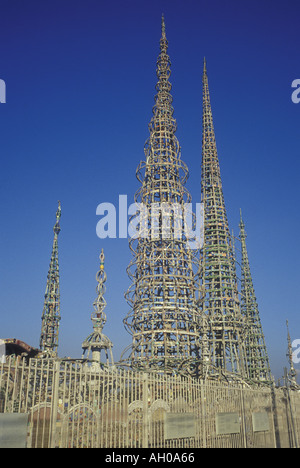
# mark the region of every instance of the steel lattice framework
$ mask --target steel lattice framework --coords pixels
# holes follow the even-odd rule
[[[201,195],[204,206],[204,241],[200,259],[200,306],[202,314],[202,355],[204,364],[207,364],[207,372],[220,374],[231,373],[246,378],[244,339],[246,331],[244,319],[242,315],[239,302],[234,252],[228,222],[224,199],[211,106],[206,65],[204,60],[203,87],[203,122],[202,155]]]
[[[87,352],[86,358],[88,359],[91,352],[92,368],[93,370],[98,371],[102,369],[101,356],[102,351],[105,355],[105,365],[113,365],[114,361],[112,351],[113,345],[107,336],[104,335],[103,330],[106,320],[106,315],[104,311],[106,304],[104,296],[106,289],[105,282],[106,284],[107,276],[104,267],[104,262],[105,258],[103,248],[100,255],[100,269],[97,273],[96,277],[97,285],[96,292],[97,290],[97,296],[93,304],[94,310],[91,316],[93,327],[93,331],[82,344],[83,352],[83,357]]]
[[[187,166],[181,159],[179,143],[175,135],[177,125],[173,113],[170,77],[171,73],[164,19],[162,16],[162,32],[160,42],[160,52],[157,62],[157,92],[153,109],[153,116],[149,125],[150,136],[145,145],[146,161],[142,161],[137,169],[137,178],[142,184],[135,197],[135,201],[143,205],[144,210],[140,212],[140,234],[137,239],[131,239],[130,244],[134,257],[128,269],[132,284],[126,295],[127,300],[132,309],[124,321],[125,326],[132,335],[131,353],[128,359],[133,368],[168,373],[181,369],[185,365],[192,373],[196,369],[195,364],[199,358],[199,313],[196,303],[197,280],[196,250],[188,249],[186,232],[182,229],[185,225],[184,210],[191,201],[190,195],[184,186],[188,176]],[[158,209],[162,210],[156,218],[156,224],[151,222]]]
[[[240,224],[240,236],[241,248],[241,310],[246,319],[247,325],[247,333],[245,342],[246,348],[246,364],[248,371],[249,378],[254,381],[260,383],[264,382],[268,384],[272,382],[268,355],[258,309],[258,305],[255,293],[250,267],[246,243],[246,237],[245,226],[241,213]]]
[[[57,355],[58,343],[60,317],[60,291],[59,272],[58,249],[58,236],[61,230],[60,226],[61,210],[61,205],[58,201],[58,208],[56,214],[56,222],[53,229],[54,233],[54,238],[51,258],[47,281],[43,311],[42,316],[42,323],[40,341],[40,349],[49,357],[54,357]]]
[[[240,238],[242,255],[241,268],[241,303],[238,290],[235,253],[226,211],[213,120],[206,65],[204,60],[203,85],[203,97],[201,199],[204,215],[202,233],[191,210],[191,196],[185,186],[188,176],[188,168],[181,158],[181,149],[176,135],[177,125],[174,113],[170,79],[171,69],[164,19],[162,16],[160,48],[156,69],[157,78],[155,102],[149,128],[150,135],[145,145],[145,161],[141,161],[136,172],[140,187],[135,195],[135,201],[138,211],[131,220],[137,229],[133,233],[129,243],[133,258],[127,270],[132,284],[125,295],[131,309],[124,321],[125,327],[132,336],[132,342],[122,355],[120,364],[128,364],[134,369],[159,373],[185,373],[197,377],[212,378],[229,377],[260,384],[272,382],[268,357],[250,270],[246,242],[245,226],[242,217],[240,223]],[[58,237],[60,230],[61,207],[59,202],[54,229],[54,240],[43,310],[40,349],[48,358],[57,356],[60,309],[58,251]],[[112,343],[103,333],[106,317],[104,310],[106,303],[104,298],[106,278],[103,249],[100,256],[100,269],[97,274],[97,295],[92,316],[93,331],[82,344],[83,352],[92,363],[92,368],[97,371],[102,370],[101,353],[106,354],[106,365],[113,364]],[[202,248],[197,250],[197,242],[203,236]],[[295,378],[291,369],[291,378]]]

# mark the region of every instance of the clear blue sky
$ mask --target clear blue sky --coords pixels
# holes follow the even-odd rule
[[[279,378],[286,363],[286,338],[285,319],[289,319],[292,339],[300,339],[299,299],[300,269],[299,231],[300,105],[291,102],[292,80],[300,78],[299,44],[300,1],[174,0],[133,1],[71,0],[1,0],[0,59],[0,79],[6,80],[7,104],[0,104],[0,137],[1,159],[0,188],[2,220],[0,254],[1,323],[0,334],[2,338],[15,337],[38,347],[44,294],[52,244],[57,200],[62,202],[61,232],[59,238],[61,282],[61,299],[60,356],[80,357],[82,342],[91,331],[90,315],[95,297],[96,279],[101,248],[105,250],[107,276],[107,321],[105,332],[114,343],[115,360],[131,340],[121,322],[129,310],[123,294],[130,284],[125,270],[132,257],[126,239],[99,239],[96,235],[96,206],[103,202],[118,203],[119,194],[127,194],[130,201],[139,184],[135,177],[136,167],[144,155],[143,149],[154,102],[156,78],[155,69],[159,46],[161,14],[165,14],[169,52],[172,63],[172,92],[183,159],[189,167],[190,175],[187,185],[194,202],[200,201],[202,90],[202,63],[206,57],[216,133],[226,205],[231,229],[238,233],[239,209],[242,208],[247,231],[249,256],[273,373]]]

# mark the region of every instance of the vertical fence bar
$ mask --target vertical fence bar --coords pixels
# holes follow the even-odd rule
[[[148,432],[149,428],[148,407],[148,375],[147,373],[143,373],[143,391],[142,389],[143,395],[143,443],[142,447],[144,448],[148,448]]]
[[[56,361],[54,364],[53,371],[53,378],[52,383],[53,381],[52,396],[51,414],[50,419],[51,417],[50,429],[49,433],[50,437],[49,445],[51,448],[55,448],[55,444],[56,428],[58,412],[58,396],[60,377],[60,361]]]

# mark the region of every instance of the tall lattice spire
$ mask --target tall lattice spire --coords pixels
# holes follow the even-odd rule
[[[246,243],[246,237],[245,226],[241,212],[240,223],[240,229],[241,255],[241,310],[246,319],[247,327],[247,333],[245,342],[246,348],[246,363],[248,370],[249,378],[254,381],[260,383],[260,382],[271,383],[272,381],[268,355],[263,332],[256,298],[250,268]]]
[[[194,273],[196,251],[188,248],[187,242],[188,234],[182,228],[187,224],[183,215],[185,204],[191,202],[191,198],[184,186],[189,171],[180,156],[180,146],[175,134],[177,126],[173,113],[170,77],[171,71],[164,17],[162,17],[162,27],[160,43],[160,51],[157,62],[157,92],[153,109],[153,116],[149,125],[150,136],[145,145],[146,162],[142,161],[137,170],[137,178],[142,184],[135,197],[135,201],[142,204],[144,208],[140,223],[140,236],[136,239],[131,239],[130,244],[134,257],[128,269],[132,284],[126,295],[128,302],[132,309],[124,321],[126,328],[132,335],[131,353],[129,359],[132,367],[147,370],[170,372],[184,370],[191,372],[195,371],[199,353],[199,323],[195,297],[196,289],[196,279]],[[155,217],[156,223],[151,222]]]
[[[106,289],[105,285],[107,277],[104,267],[104,262],[105,258],[103,248],[100,255],[100,269],[97,273],[96,278],[98,284],[96,289],[97,293],[97,297],[93,304],[94,310],[91,317],[93,327],[93,331],[82,344],[83,352],[83,357],[87,352],[86,358],[88,359],[91,352],[92,370],[97,371],[101,370],[103,364],[101,361],[101,353],[105,353],[105,360],[104,364],[108,366],[114,363],[112,350],[113,346],[112,342],[103,333],[103,329],[106,322],[106,315],[104,311],[106,304],[104,296]]]
[[[56,214],[56,222],[53,229],[54,233],[54,238],[51,258],[46,287],[44,305],[42,316],[42,323],[40,341],[40,348],[48,357],[55,357],[57,354],[58,345],[59,325],[61,317],[60,314],[60,294],[59,273],[58,250],[58,236],[60,232],[61,205],[58,201],[58,208]]]
[[[206,62],[204,60],[203,87],[203,122],[201,194],[204,207],[204,239],[200,262],[200,306],[202,314],[202,356],[204,363],[209,365],[212,373],[231,373],[247,378],[247,372],[245,368],[244,349],[243,344],[245,328],[239,304],[235,261],[225,205],[213,121],[208,82]]]

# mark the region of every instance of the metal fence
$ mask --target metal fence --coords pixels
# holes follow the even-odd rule
[[[5,422],[10,414],[28,415],[25,445],[30,448],[46,448],[50,447],[71,448],[190,448],[205,447],[210,448],[255,447],[295,447],[299,446],[300,426],[300,393],[285,388],[273,389],[256,389],[232,383],[196,380],[179,376],[164,376],[119,369],[108,369],[101,372],[92,372],[90,367],[80,362],[32,359],[28,361],[9,358],[0,365],[0,446],[7,422],[1,425],[1,416]]]

